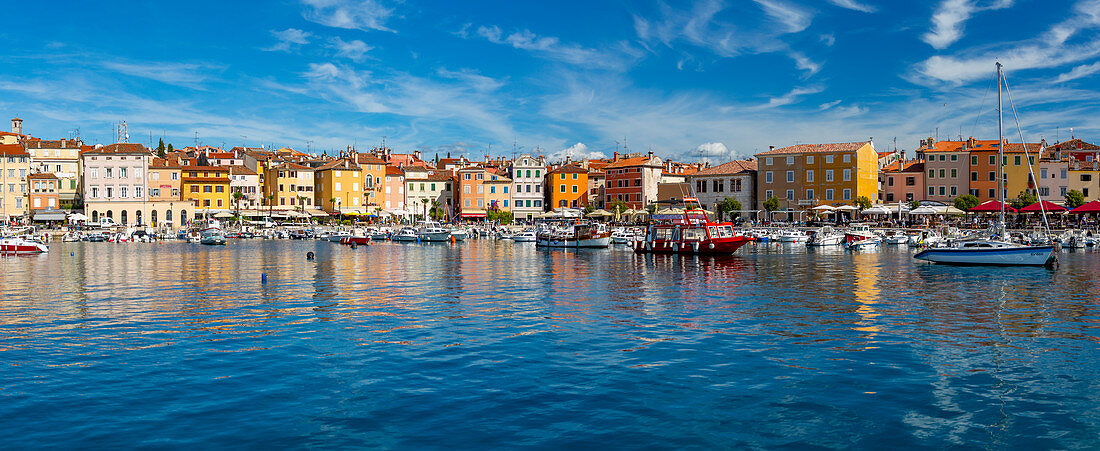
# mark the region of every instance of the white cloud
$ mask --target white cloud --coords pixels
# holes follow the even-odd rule
[[[768,103],[763,107],[768,108],[772,108],[792,104],[797,102],[799,98],[807,95],[819,93],[823,91],[823,88],[819,87],[797,87],[782,96],[770,98]]]
[[[810,24],[812,20],[812,14],[808,11],[800,7],[777,0],[755,0],[755,2],[761,6],[765,14],[774,21],[782,25],[786,28],[785,32],[790,33],[796,33],[805,30]]]
[[[1052,26],[1046,31],[1035,38],[993,47],[986,47],[952,56],[935,55],[916,65],[915,70],[917,76],[908,77],[912,82],[927,85],[945,82],[954,85],[992,77],[993,63],[999,60],[1008,71],[1017,71],[1060,67],[1092,59],[1100,55],[1100,39],[1093,33],[1082,39],[1070,42],[1070,38],[1083,32],[1100,28],[1100,0],[1085,0],[1076,4],[1073,13],[1063,21]]]
[[[312,33],[297,29],[289,28],[281,31],[272,30],[271,33],[279,42],[273,46],[263,50],[272,51],[288,51],[294,46],[309,44],[308,43]]]
[[[837,100],[835,101],[829,102],[819,105],[819,110],[827,110],[834,107],[838,105],[842,102],[841,100]]]
[[[360,40],[344,41],[339,37],[334,37],[330,42],[330,47],[337,51],[335,56],[347,58],[353,61],[359,62],[365,59],[366,54],[374,48]]]
[[[965,23],[977,12],[1007,8],[1012,6],[1014,0],[995,0],[986,5],[979,5],[977,0],[943,0],[937,7],[931,19],[933,26],[931,30],[923,35],[922,39],[934,48],[942,50],[962,38]]]
[[[872,13],[877,10],[872,6],[857,2],[856,0],[829,0],[829,2],[835,5],[840,7],[854,10],[868,13]]]
[[[376,30],[393,32],[384,24],[394,15],[394,9],[385,7],[378,0],[301,0],[306,7],[302,14],[307,20],[327,26],[336,28],[355,29],[366,31]]]
[[[577,161],[587,159],[595,159],[606,158],[607,155],[598,151],[591,151],[588,146],[580,142],[573,144],[573,145],[548,155],[549,161],[556,162],[564,161],[567,157],[573,161]]]
[[[696,152],[702,156],[713,157],[723,157],[731,153],[729,150],[722,142],[707,142],[696,147]]]
[[[1059,75],[1055,81],[1055,83],[1060,83],[1086,77],[1090,76],[1100,71],[1100,62],[1091,64],[1078,66],[1072,69],[1070,72]]]
[[[819,39],[825,45],[830,47],[834,45],[836,40],[834,35],[832,34],[822,34]]]
[[[104,68],[127,75],[149,79],[172,85],[194,88],[199,88],[200,83],[207,79],[207,72],[219,69],[210,65],[191,63],[152,62],[140,62],[108,61],[101,64]]]
[[[620,68],[629,63],[633,58],[630,51],[620,52],[601,51],[572,44],[563,43],[559,38],[551,36],[540,36],[528,30],[524,30],[508,33],[504,33],[502,29],[496,26],[481,26],[476,29],[476,34],[493,43],[511,46],[516,49],[528,51],[549,59],[582,66],[606,68]],[[467,26],[460,32],[462,36],[467,36]]]

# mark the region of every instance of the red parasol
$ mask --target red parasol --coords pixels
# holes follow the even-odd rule
[[[1023,212],[1039,212],[1043,211],[1050,212],[1064,212],[1068,210],[1066,208],[1049,201],[1043,201],[1041,202],[1037,202],[1033,204],[1023,208],[1018,211]]]
[[[967,211],[969,212],[999,212],[1001,209],[1001,202],[996,200],[991,200],[986,202],[972,208]],[[1007,212],[1016,212],[1016,209],[1005,204],[1004,209]]]

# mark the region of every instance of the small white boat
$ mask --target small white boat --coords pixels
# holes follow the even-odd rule
[[[845,235],[837,231],[830,226],[824,226],[815,231],[814,232],[807,242],[807,246],[834,246],[841,245],[844,241]]]
[[[782,243],[804,243],[809,240],[809,236],[805,233],[799,230],[795,230],[785,230],[779,233],[778,241]]]
[[[0,254],[31,254],[44,253],[48,252],[49,248],[46,244],[36,239],[25,237],[12,236],[0,238]]]
[[[962,243],[956,246],[932,247],[917,253],[913,258],[938,263],[966,265],[1037,266],[1044,266],[1056,261],[1053,246],[1029,246],[993,240],[977,240]]]
[[[463,241],[470,237],[470,233],[463,229],[452,229],[449,235],[457,241]]]
[[[391,237],[391,241],[414,242],[419,240],[419,236],[416,229],[409,227],[405,227]]]
[[[421,241],[432,242],[442,242],[449,241],[451,237],[451,232],[449,229],[445,228],[433,221],[424,221],[419,224],[417,234]]]
[[[853,250],[860,250],[872,248],[877,247],[881,243],[882,239],[876,236],[872,236],[861,240],[850,241],[846,243],[846,248]]]
[[[535,231],[529,230],[525,230],[512,236],[512,240],[515,242],[537,242],[537,235]]]
[[[898,245],[907,244],[909,237],[901,231],[897,230],[889,230],[884,233],[882,240],[883,244],[892,245]]]
[[[62,241],[65,242],[72,242],[81,241],[83,237],[81,233],[74,231],[70,231],[63,236]]]

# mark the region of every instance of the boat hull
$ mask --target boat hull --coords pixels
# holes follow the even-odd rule
[[[442,232],[440,233],[422,233],[418,235],[421,241],[430,242],[442,242],[449,241],[451,236],[449,232]]]
[[[354,244],[357,245],[364,245],[368,244],[371,240],[371,238],[366,236],[350,236],[346,237],[343,237],[340,241],[341,244],[350,245]]]
[[[914,255],[915,259],[944,264],[965,265],[1021,266],[1046,266],[1056,259],[1053,246],[1030,246],[1006,249],[972,249],[932,248],[926,249]]]
[[[44,244],[24,241],[22,240],[2,240],[0,243],[0,253],[5,254],[36,254],[48,252],[48,247]]]
[[[583,239],[559,238],[539,238],[537,242],[537,246],[555,248],[605,248],[609,247],[611,238],[608,236],[603,237]]]
[[[635,251],[639,253],[666,253],[689,254],[706,255],[731,254],[747,243],[752,242],[752,238],[741,236],[736,236],[731,238],[717,238],[717,239],[683,243],[671,241],[639,241],[634,244]]]

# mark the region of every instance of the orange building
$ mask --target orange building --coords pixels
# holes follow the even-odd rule
[[[567,207],[572,208],[582,208],[588,204],[589,185],[588,176],[588,170],[572,164],[567,164],[548,172],[547,181],[551,208]]]
[[[59,208],[59,179],[53,173],[35,173],[27,176],[28,184],[30,185],[29,196],[29,206],[31,211],[48,210],[55,210]]]

